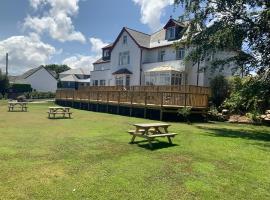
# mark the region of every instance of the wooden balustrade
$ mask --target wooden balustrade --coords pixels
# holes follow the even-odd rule
[[[208,98],[210,94],[210,89],[205,87],[191,86],[132,86],[127,89],[123,87],[115,86],[104,86],[94,87],[85,87],[81,89],[77,90],[68,90],[63,89],[57,90],[56,95],[56,100],[88,101],[89,102],[93,101],[106,103],[127,104],[132,105],[136,105],[136,104],[145,106],[172,107],[190,106],[196,108],[208,108]]]

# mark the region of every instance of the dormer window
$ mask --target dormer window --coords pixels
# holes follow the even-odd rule
[[[127,44],[127,36],[123,36],[123,44]]]
[[[108,50],[104,50],[104,57],[109,57],[110,55],[110,51]]]
[[[167,38],[167,40],[175,39],[175,27],[168,27],[167,30],[166,34]]]

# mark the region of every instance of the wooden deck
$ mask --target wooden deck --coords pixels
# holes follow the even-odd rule
[[[177,112],[178,109],[182,107],[188,106],[192,107],[192,110],[198,112],[203,112],[208,109],[208,100],[210,93],[210,89],[206,87],[190,86],[133,86],[128,88],[112,86],[88,86],[90,87],[85,87],[78,90],[61,89],[56,91],[56,101],[60,101],[88,103],[129,107],[131,110],[133,107],[146,108],[151,108],[160,110],[162,112],[166,111],[171,112]]]

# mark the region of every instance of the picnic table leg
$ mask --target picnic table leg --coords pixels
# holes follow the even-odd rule
[[[152,140],[151,138],[148,138],[149,146],[152,150],[153,149]]]
[[[172,144],[172,140],[171,140],[170,136],[167,136],[169,143]]]
[[[135,140],[136,136],[137,135],[133,135],[131,139],[130,144],[133,144]]]

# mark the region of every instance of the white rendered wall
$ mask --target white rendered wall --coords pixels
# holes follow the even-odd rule
[[[125,30],[116,44],[111,53],[111,73],[113,73],[118,70],[122,68],[126,68],[127,69],[133,73],[130,77],[131,78],[130,83],[130,85],[139,85],[140,83],[140,64],[141,50],[133,40],[128,34]],[[124,51],[129,51],[130,59],[130,64],[121,66],[119,66],[119,53],[122,52],[126,52]],[[127,36],[127,44],[123,44],[123,36]],[[112,79],[114,79],[114,77],[112,74]],[[112,84],[115,84],[114,80]]]
[[[36,72],[27,78],[26,77],[26,82],[29,84],[31,84],[31,87],[37,91],[42,92],[55,92],[57,88],[57,81],[46,69],[42,68]]]

